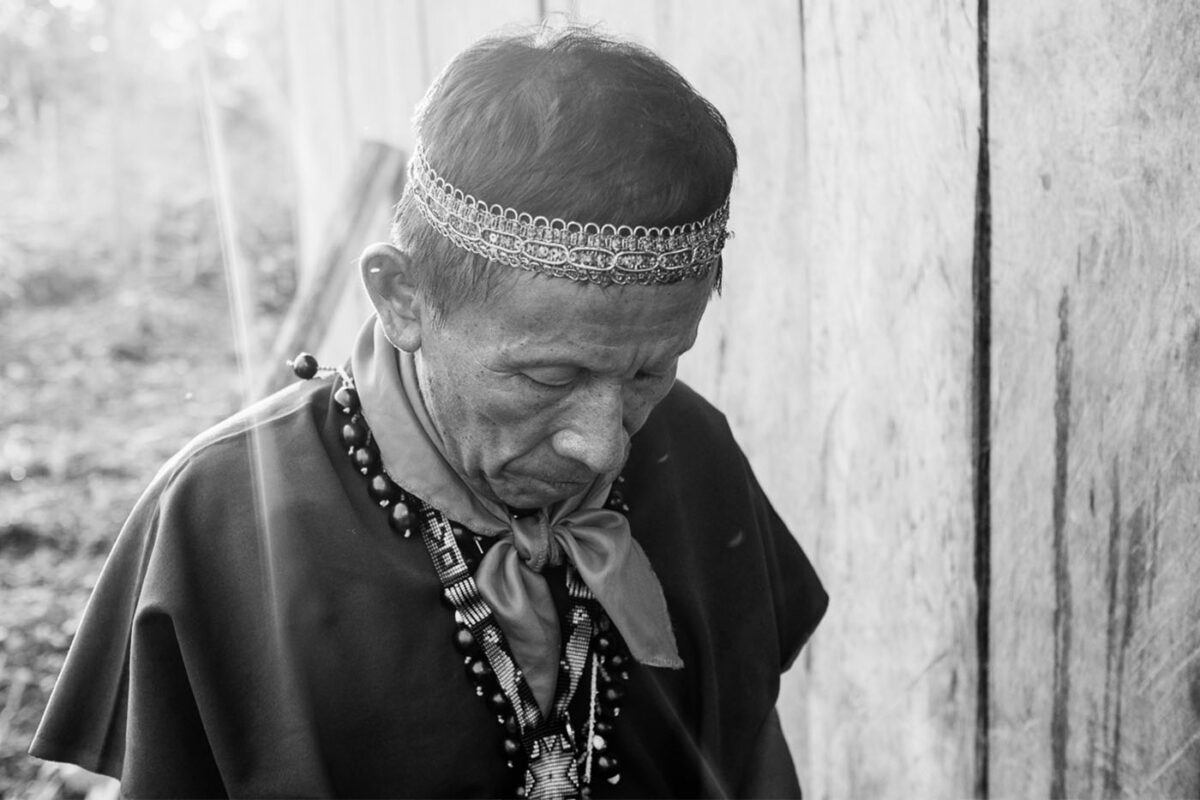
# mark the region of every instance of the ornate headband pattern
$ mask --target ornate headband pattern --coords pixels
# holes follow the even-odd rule
[[[729,200],[703,220],[670,227],[651,227],[572,222],[531,215],[497,205],[490,205],[452,186],[432,169],[419,142],[410,161],[404,194],[411,197],[427,222],[439,233],[461,249],[507,265],[559,277],[599,284],[665,284],[706,275],[713,268],[731,231],[727,231]]]

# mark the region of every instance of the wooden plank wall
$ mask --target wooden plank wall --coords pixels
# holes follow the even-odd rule
[[[1193,797],[1200,795],[1200,322],[1200,9],[1188,0],[1043,2],[994,3],[990,67],[994,235],[993,542],[992,787],[996,796]]]

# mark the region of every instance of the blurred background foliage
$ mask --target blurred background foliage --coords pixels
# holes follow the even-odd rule
[[[254,291],[251,337],[262,343],[271,338],[295,287],[295,186],[280,0],[250,3],[210,0],[0,0],[0,399],[0,796],[81,797],[96,785],[71,772],[24,755],[99,567],[126,514],[159,465],[193,435],[240,406],[246,388],[240,386],[208,142],[222,142],[241,264]],[[220,136],[205,130],[205,104],[215,111]]]

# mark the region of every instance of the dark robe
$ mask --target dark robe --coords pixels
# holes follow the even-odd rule
[[[87,609],[30,752],[121,778],[123,792],[132,796],[339,796],[491,797],[511,792],[516,780],[501,754],[503,731],[469,683],[453,641],[455,625],[420,537],[394,535],[338,440],[345,417],[331,400],[331,381],[314,380],[288,388],[199,437],[163,468],[139,502],[117,541]],[[662,582],[685,668],[675,671],[634,665],[611,745],[621,764],[618,785],[593,780],[593,797],[716,796],[746,791],[756,740],[772,719],[781,671],[790,665],[822,616],[828,600],[811,565],[765,497],[720,413],[679,383],[636,436],[624,475],[631,527]]]

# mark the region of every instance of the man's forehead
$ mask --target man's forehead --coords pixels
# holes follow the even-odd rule
[[[480,347],[512,356],[554,353],[569,349],[642,348],[674,351],[689,344],[708,302],[709,290],[705,284],[693,282],[667,286],[647,287],[596,286],[532,273],[519,273],[502,293],[465,305],[453,313],[458,327]]]

